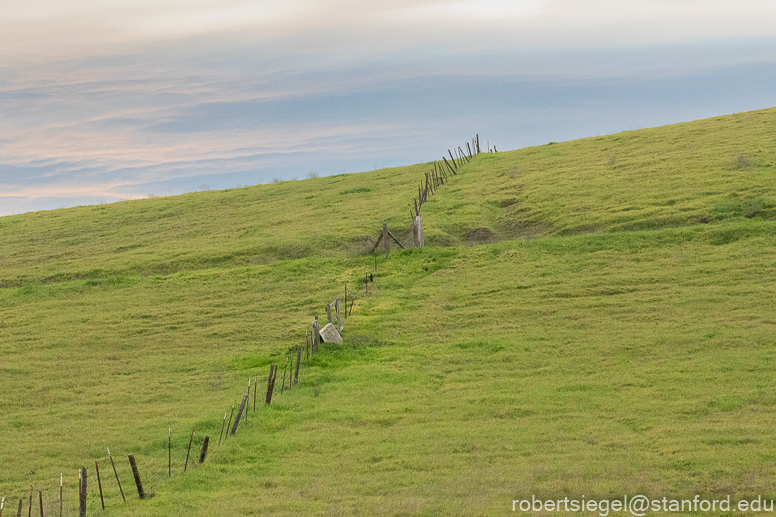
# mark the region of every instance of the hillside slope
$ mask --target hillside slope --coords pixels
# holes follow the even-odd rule
[[[423,166],[0,218],[0,437],[0,496],[26,500],[30,485],[43,492],[49,516],[57,506],[59,473],[63,472],[71,516],[76,499],[76,468],[100,462],[109,515],[494,515],[510,513],[512,499],[532,496],[610,498],[641,493],[653,497],[776,497],[773,376],[776,354],[773,311],[776,238],[773,195],[774,109],[478,157],[422,208],[429,247],[370,256],[358,252],[385,220],[400,233]],[[313,314],[325,318],[324,305],[343,293],[345,282],[354,305],[341,346],[325,345],[303,370],[299,384],[253,412],[235,437],[217,445],[224,412],[240,401],[250,377],[264,391],[269,362],[283,366],[290,351],[303,342]],[[208,433],[212,441],[207,461],[181,472],[192,427],[197,448]],[[135,454],[153,497],[142,502],[135,496],[125,455]],[[115,455],[127,502],[109,476],[107,448]],[[173,436],[173,477],[167,480],[167,429]],[[99,497],[91,484],[88,513],[100,515]],[[367,292],[363,277],[374,275]]]
[[[770,219],[776,215],[776,108],[494,154],[481,154],[423,207],[427,243],[432,246],[453,246],[525,237],[674,227],[747,217]],[[410,209],[422,176],[431,166],[421,165],[260,186],[0,217],[0,288],[72,279],[105,278],[114,276],[160,274],[212,267],[246,266],[309,256],[343,256],[363,251],[378,235],[383,222],[408,241]]]

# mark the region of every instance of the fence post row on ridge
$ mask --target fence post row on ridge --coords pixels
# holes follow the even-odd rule
[[[446,156],[442,156],[442,162],[433,162],[434,170],[425,173],[418,187],[418,195],[414,202],[414,214],[411,208],[413,247],[424,247],[422,218],[420,214],[423,203],[442,186],[446,185],[452,175],[457,175],[458,169],[480,152],[479,135],[470,142],[465,144],[466,150],[459,146],[452,151],[448,148],[449,162]],[[247,423],[251,383],[249,378],[247,394],[243,396],[233,424],[235,404],[231,409],[228,420],[225,411],[218,442],[219,446],[229,435],[234,436],[242,419]],[[345,283],[345,310],[342,314],[339,298],[326,305],[327,323],[333,325],[337,332],[343,332],[343,319],[352,314],[355,298],[351,294],[349,308],[347,285]],[[318,315],[314,315],[310,330],[305,332],[305,365],[309,366],[310,358],[319,351],[319,346],[322,339]],[[282,381],[281,394],[285,388],[285,379],[288,372],[288,389],[298,383],[302,362],[302,348],[300,344],[296,348],[296,363],[287,357]],[[79,516],[86,516],[88,488],[87,468],[79,468]],[[373,253],[382,242],[385,251],[390,252],[390,240],[401,248],[406,248],[388,229],[387,224],[383,223],[382,231],[373,248]],[[145,499],[147,494],[140,477],[139,469],[134,455],[129,453],[128,458],[140,499]],[[270,406],[278,371],[278,365],[270,364],[265,404]],[[172,450],[171,427],[168,431],[167,470],[166,479],[172,476]],[[126,500],[115,463],[108,448],[108,454],[122,501]],[[98,462],[95,463],[101,507],[105,511],[105,500]],[[210,435],[206,435],[202,444],[198,463],[203,464],[207,454]],[[195,429],[192,429],[183,471],[187,470]],[[63,512],[63,475],[61,475],[59,496],[60,516]],[[30,485],[28,517],[32,514],[34,486]],[[254,383],[253,411],[256,410],[258,375]],[[43,490],[39,490],[40,517],[44,514]],[[24,498],[19,498],[17,517],[22,517]],[[365,280],[365,288],[368,295],[368,284],[373,275],[367,274]],[[5,496],[0,501],[0,517],[2,517],[5,501]],[[336,310],[333,317],[331,307]]]

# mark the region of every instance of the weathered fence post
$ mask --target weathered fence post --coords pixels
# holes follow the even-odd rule
[[[247,400],[248,398],[246,394],[243,398],[240,406],[232,429],[230,434],[234,436],[239,425],[239,423],[244,409],[247,413]]]
[[[342,332],[343,328],[341,315],[340,312],[340,303],[338,297],[335,301],[336,316],[338,325],[338,332]]]
[[[44,517],[43,506],[42,490],[41,492],[39,489],[39,497],[40,513],[40,517]]]
[[[275,371],[275,365],[271,364],[270,372],[268,380],[268,384],[266,396],[265,400],[265,404],[269,405],[271,403],[273,384],[273,375]]]
[[[229,430],[231,427],[232,420],[234,411],[234,405],[233,403],[231,410],[228,424],[227,425],[227,437],[229,434]]]
[[[251,380],[249,377],[248,384],[248,389],[246,397],[245,419],[245,423],[247,423],[248,408],[250,403],[250,394]]]
[[[60,476],[60,509],[59,516],[62,517],[63,509],[63,473],[61,473]]]
[[[101,480],[99,472],[98,462],[96,461],[95,460],[95,465],[96,473],[98,481],[99,492],[100,492],[101,503],[103,511],[105,510],[104,500],[102,488],[101,484]]]
[[[186,472],[187,468],[188,461],[189,459],[191,446],[193,441],[193,436],[195,429],[196,428],[192,428],[191,436],[190,438],[190,442],[187,451],[187,455],[185,464],[184,468],[184,472]]]
[[[320,337],[318,317],[317,314],[314,318],[314,321],[312,325],[312,341],[311,354],[319,352],[319,344],[321,339]]]
[[[423,234],[422,217],[418,215],[415,219],[413,226],[413,232],[414,246],[420,248],[424,247],[424,238]]]
[[[168,477],[171,477],[171,428],[168,428]]]
[[[18,507],[17,517],[22,517],[23,501],[22,497],[21,499],[20,497]]]
[[[81,469],[80,482],[80,492],[79,492],[80,510],[79,515],[82,517],[86,517],[87,491],[87,470],[85,467]]]
[[[201,465],[204,461],[207,453],[209,442],[209,435],[206,435],[204,439],[200,455],[199,462]]]
[[[29,503],[28,513],[28,517],[31,517],[32,505],[33,490],[33,486],[31,484],[30,488]]]
[[[298,346],[298,350],[296,368],[295,373],[294,384],[297,384],[298,381],[299,371],[301,360],[301,346]]]
[[[136,485],[140,499],[145,499],[145,494],[140,477],[139,472],[134,456],[130,454],[128,457],[131,467]]]
[[[110,452],[108,448],[107,451],[112,465],[117,482],[118,485],[124,502],[126,501],[120,482],[115,466],[115,464],[113,460]]]

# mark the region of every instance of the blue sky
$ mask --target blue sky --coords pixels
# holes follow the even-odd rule
[[[670,0],[579,0],[389,1],[89,0],[70,2],[5,0],[0,15],[0,215],[241,185],[365,170],[430,161],[476,134],[503,150],[776,106],[776,3],[770,1]]]

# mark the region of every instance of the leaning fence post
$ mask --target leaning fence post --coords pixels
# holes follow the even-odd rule
[[[207,453],[209,441],[209,435],[206,435],[204,439],[200,455],[199,462],[201,465],[204,461]]]
[[[245,423],[247,423],[248,405],[249,405],[250,397],[251,380],[249,377],[248,384],[248,389],[247,393],[246,398],[245,419]]]
[[[108,454],[112,465],[117,482],[118,485],[124,502],[126,501],[117,473],[110,451],[107,449]]]
[[[104,500],[102,488],[101,484],[101,480],[99,472],[98,462],[96,461],[95,460],[95,465],[96,473],[98,481],[99,492],[100,492],[101,503],[103,511],[105,510]]]
[[[298,346],[298,350],[296,367],[295,371],[294,384],[297,384],[298,380],[300,364],[301,360],[301,346]]]
[[[187,455],[185,464],[184,468],[184,472],[186,472],[187,468],[188,461],[189,459],[191,446],[193,441],[193,436],[195,429],[196,428],[192,428],[191,436],[190,438],[190,442],[187,451]]]
[[[270,363],[270,371],[268,379],[267,390],[265,398],[265,404],[269,404],[271,399],[271,391],[273,376],[274,369],[274,365]]]
[[[272,394],[273,396],[274,387],[277,375],[278,367],[277,365],[271,365],[270,378],[268,384],[268,390],[266,398],[266,403],[267,405],[271,404]]]
[[[234,411],[234,405],[233,403],[231,410],[228,424],[227,425],[227,437],[229,434],[229,430],[231,427],[232,419]],[[225,439],[224,442],[226,439],[225,437]]]
[[[247,406],[246,408],[248,396],[247,395],[243,397],[240,407],[230,434],[233,435],[235,434],[240,422],[241,416],[244,409],[247,414]]]
[[[140,499],[145,499],[145,495],[138,469],[134,456],[130,454],[128,457],[131,467],[136,485]]]

